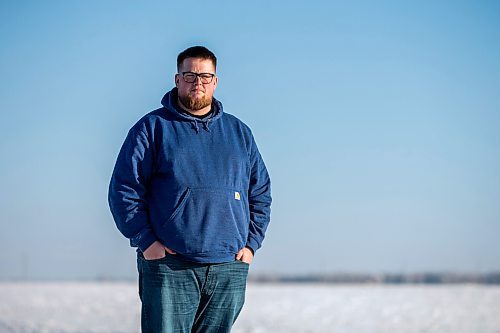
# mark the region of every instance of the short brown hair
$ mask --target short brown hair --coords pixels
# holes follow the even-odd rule
[[[177,70],[179,71],[183,61],[188,58],[199,58],[204,59],[211,60],[213,64],[215,69],[216,69],[217,65],[217,60],[215,55],[209,50],[205,47],[201,46],[194,46],[188,48],[180,53],[177,58]]]

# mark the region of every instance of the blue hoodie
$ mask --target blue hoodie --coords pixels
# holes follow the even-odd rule
[[[271,192],[270,179],[249,127],[232,115],[223,112],[222,104],[214,98],[211,115],[199,119],[179,110],[177,106],[177,90],[175,87],[162,98],[163,107],[149,113],[143,117],[131,128],[119,153],[109,187],[108,201],[116,224],[121,233],[130,240],[131,246],[137,246],[142,252],[157,240],[187,260],[205,263],[214,263],[232,261],[239,250],[246,246],[254,252],[261,246],[270,218]]]

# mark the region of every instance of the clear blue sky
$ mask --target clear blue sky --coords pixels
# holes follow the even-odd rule
[[[253,273],[360,272],[466,271],[481,272],[500,269],[500,4],[495,1],[355,1],[219,2],[107,1],[3,1],[0,5],[0,226],[0,278],[52,278],[135,277],[134,252],[116,228],[107,205],[107,188],[116,156],[128,129],[144,114],[160,106],[161,96],[172,87],[177,53],[190,46],[200,44],[212,49],[219,59],[217,98],[222,101],[225,111],[236,115],[252,128],[273,180],[272,221],[263,247],[256,255]]]

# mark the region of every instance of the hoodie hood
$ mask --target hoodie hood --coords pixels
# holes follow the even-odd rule
[[[178,103],[178,91],[175,86],[171,91],[167,92],[162,98],[161,103],[163,105],[167,112],[179,119],[179,120],[189,122],[197,133],[199,133],[199,128],[198,123],[200,123],[206,131],[210,132],[209,128],[209,124],[214,121],[215,121],[221,117],[223,112],[223,108],[221,102],[213,97],[212,102],[212,114],[202,119],[197,118],[188,114],[188,113],[179,110]]]

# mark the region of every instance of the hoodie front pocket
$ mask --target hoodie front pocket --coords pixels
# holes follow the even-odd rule
[[[167,223],[173,220],[177,215],[183,208],[186,203],[190,193],[190,188],[187,188],[180,200],[179,203],[172,213],[167,222]]]
[[[249,222],[246,195],[238,189],[226,188],[204,188],[188,188],[178,205],[164,226],[163,234],[167,246],[171,246],[175,250],[183,254],[196,253],[225,252],[236,252],[244,246],[248,232]]]

